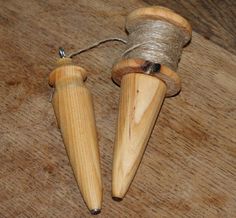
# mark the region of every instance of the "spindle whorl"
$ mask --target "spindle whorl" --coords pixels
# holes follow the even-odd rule
[[[192,29],[188,21],[173,11],[167,8],[157,6],[155,7],[150,7],[138,9],[129,14],[126,21],[126,28],[129,34],[128,39],[127,48],[120,61],[113,66],[112,75],[113,79],[119,86],[123,75],[130,73],[139,73],[148,74],[156,77],[162,80],[167,85],[166,97],[172,96],[178,93],[181,88],[180,78],[176,72],[178,63],[182,52],[182,48],[188,43],[191,38]]]

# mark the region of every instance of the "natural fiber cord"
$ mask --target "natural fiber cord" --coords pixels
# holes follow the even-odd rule
[[[129,33],[127,45],[127,49],[122,55],[124,59],[131,58],[138,58],[165,65],[175,71],[177,70],[178,63],[182,52],[182,49],[185,43],[184,34],[183,30],[175,25],[171,24],[171,23],[159,20],[155,21],[151,20],[145,20],[137,25],[137,26],[133,28],[133,31]]]
[[[112,41],[117,41],[121,42],[125,44],[127,43],[127,41],[121,38],[106,38],[106,39],[96,42],[95,43],[91,45],[86,48],[81,49],[72,53],[67,56],[70,58],[71,58],[82,53],[87,51],[100,45],[101,44]]]

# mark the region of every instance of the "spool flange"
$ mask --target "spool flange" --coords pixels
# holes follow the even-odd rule
[[[127,58],[129,59],[124,59],[120,61],[113,66],[112,73],[112,78],[115,83],[119,85],[123,76],[124,75],[130,73],[139,73],[148,74],[162,80],[166,84],[167,88],[166,97],[172,96],[176,94],[180,91],[181,87],[181,82],[180,78],[177,73],[170,69],[169,67],[162,65],[161,66],[158,72],[148,72],[144,69],[148,61],[138,58]],[[162,20],[170,23],[182,29],[183,30],[183,34],[185,45],[191,40],[192,30],[191,26],[187,20],[178,14],[173,11],[169,9],[164,7],[157,6],[155,7],[151,7],[141,8],[136,10],[129,14],[126,20],[126,28],[128,32],[132,32],[135,27],[145,20]]]

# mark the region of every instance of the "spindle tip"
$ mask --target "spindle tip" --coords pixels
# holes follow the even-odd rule
[[[101,213],[101,209],[92,209],[91,211],[90,209],[90,213],[93,215],[97,215]]]
[[[111,198],[115,201],[119,202],[123,200],[123,198],[119,197],[112,196],[114,197]]]

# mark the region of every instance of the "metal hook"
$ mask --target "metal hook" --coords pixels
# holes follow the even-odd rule
[[[65,58],[66,57],[64,48],[60,47],[59,48],[59,54],[60,58]]]

